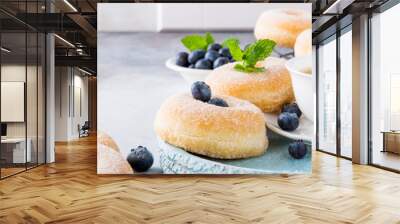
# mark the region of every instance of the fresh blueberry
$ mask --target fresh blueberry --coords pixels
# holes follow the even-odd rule
[[[222,56],[225,57],[229,57],[227,58],[231,57],[231,56],[230,52],[228,48],[221,48],[218,53]]]
[[[283,106],[282,111],[283,112],[295,113],[299,118],[301,117],[302,113],[297,104],[295,103],[291,103],[293,104],[287,104]]]
[[[180,66],[187,67],[189,65],[188,60],[188,53],[184,52],[180,52],[176,55],[175,62],[176,64]]]
[[[210,88],[205,82],[201,81],[197,81],[192,84],[191,88],[192,96],[196,99],[205,102],[209,101],[211,97],[211,90]]]
[[[204,50],[196,50],[192,52],[191,52],[188,57],[188,61],[190,64],[194,64],[196,62],[200,59],[204,58],[204,57],[206,53],[206,51]]]
[[[127,158],[127,160],[130,165],[134,171],[139,172],[144,172],[148,170],[152,165],[154,160],[152,155],[150,151],[145,147],[141,146],[136,147],[138,148],[133,148],[129,154]]]
[[[228,107],[228,105],[225,100],[224,100],[220,98],[215,97],[211,99],[207,102],[210,104],[211,104],[222,107]]]
[[[221,45],[217,43],[212,43],[214,44],[210,44],[208,47],[208,50],[212,50],[219,51],[217,50],[221,49],[222,46]]]
[[[229,63],[231,61],[226,57],[220,57],[218,58],[214,61],[213,66],[214,69],[225,64]]]
[[[206,59],[202,59],[198,60],[195,64],[195,68],[198,69],[212,69],[212,62]]]
[[[292,131],[296,129],[299,125],[299,119],[295,113],[292,113],[284,112],[278,115],[278,124],[281,129],[288,131]]]
[[[209,50],[205,55],[205,59],[207,59],[212,62],[213,62],[219,57],[219,53],[217,51],[213,50]]]
[[[187,67],[189,68],[193,68],[194,69],[195,68],[195,64],[191,64]]]
[[[292,157],[296,159],[300,159],[304,157],[307,153],[307,148],[305,144],[302,140],[298,140],[290,144],[289,145],[288,149],[289,153]]]

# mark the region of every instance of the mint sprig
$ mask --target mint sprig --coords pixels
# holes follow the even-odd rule
[[[206,49],[208,46],[208,45],[213,44],[215,41],[212,35],[210,35],[212,34],[208,32],[205,34],[205,38],[207,43]]]
[[[243,58],[243,52],[240,47],[240,42],[238,39],[234,38],[229,38],[231,39],[226,39],[222,44],[222,46],[229,48],[230,54],[231,52],[232,58],[236,61],[241,61]]]
[[[255,67],[245,66],[241,64],[236,64],[234,67],[234,69],[241,72],[250,73],[256,73],[263,72],[265,70],[264,67]]]
[[[228,47],[232,56],[235,60],[239,62],[239,63],[235,65],[234,69],[241,72],[251,73],[255,73],[264,71],[264,67],[256,67],[257,62],[263,60],[269,56],[270,56],[276,44],[274,41],[267,39],[258,40],[250,45],[243,51],[240,47],[240,43],[238,39],[234,38],[229,38],[223,42],[223,47]]]
[[[184,46],[190,51],[201,50],[207,50],[208,45],[209,45],[215,42],[215,41],[212,35],[210,35],[212,34],[207,32],[204,36],[197,34],[188,35],[182,38],[181,41]]]

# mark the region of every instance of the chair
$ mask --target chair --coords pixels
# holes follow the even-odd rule
[[[79,138],[83,137],[87,137],[89,135],[89,131],[90,127],[89,121],[85,121],[85,122],[82,126],[78,125],[79,137]]]

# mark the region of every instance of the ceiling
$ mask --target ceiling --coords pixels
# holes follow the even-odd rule
[[[97,3],[136,2],[185,2],[180,0],[170,1],[164,1],[114,0],[0,0],[0,23],[3,32],[11,32],[15,33],[28,27],[34,30],[45,32],[55,32],[58,36],[56,39],[56,65],[67,65],[84,67],[96,73],[96,63],[97,51],[96,47],[97,39],[97,35],[96,31],[97,27]],[[313,15],[313,39],[314,43],[320,41],[335,32],[339,20],[344,21],[339,24],[346,27],[346,22],[351,23],[351,18],[366,10],[372,9],[384,3],[389,0],[266,0],[253,0],[249,2],[289,3],[312,3]],[[190,2],[208,2],[203,0],[193,0]],[[220,0],[217,2],[229,2],[229,1]],[[237,2],[248,2],[250,1],[234,1]]]

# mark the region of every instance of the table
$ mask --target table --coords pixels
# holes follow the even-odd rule
[[[400,154],[400,131],[384,131],[380,132],[383,134],[383,148],[382,152],[390,152],[398,154]]]

